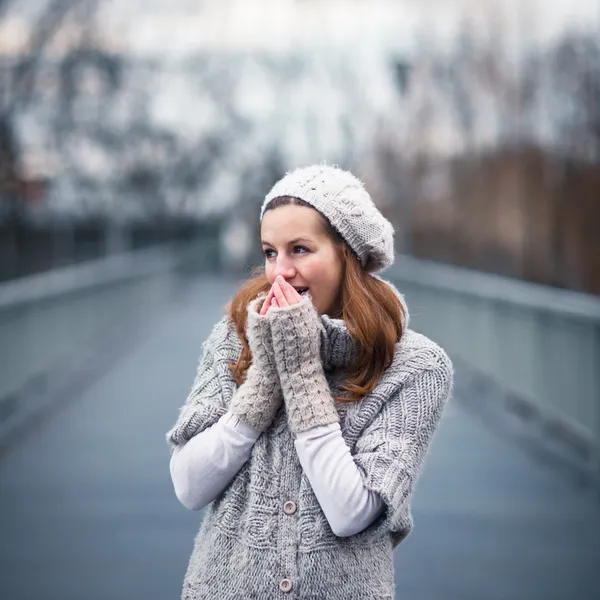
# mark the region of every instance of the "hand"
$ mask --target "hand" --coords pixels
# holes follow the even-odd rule
[[[281,276],[277,276],[261,309],[260,314],[265,315],[271,307],[282,307],[294,305],[302,301],[302,296]]]
[[[247,371],[245,381],[235,392],[230,403],[230,410],[248,425],[258,430],[263,431],[269,426],[275,417],[282,403],[282,395],[274,355],[269,319],[259,314],[258,309],[263,299],[257,297],[248,304],[247,309],[246,335],[252,356],[251,362]]]
[[[279,308],[286,306],[286,310],[273,310],[265,317],[270,323],[275,364],[283,394],[289,426],[293,434],[309,429],[314,426],[339,422],[339,417],[324,370],[321,357],[321,342],[323,338],[324,326],[310,298],[297,293],[292,286],[277,279],[273,284],[273,299]]]

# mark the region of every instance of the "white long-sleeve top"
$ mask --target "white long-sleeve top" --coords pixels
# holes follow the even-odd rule
[[[351,536],[363,530],[383,513],[385,506],[379,495],[364,486],[359,472],[341,432],[339,422],[315,427],[297,434],[294,443],[301,466],[308,479],[334,534],[341,537]],[[185,445],[175,448],[170,461],[170,471],[176,495],[183,505],[192,510],[200,510],[216,499],[250,457],[253,446],[261,433],[240,420],[236,415],[227,412],[213,425],[190,439]]]

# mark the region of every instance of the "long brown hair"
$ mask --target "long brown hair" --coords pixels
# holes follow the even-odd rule
[[[357,354],[349,370],[351,376],[341,389],[350,395],[335,398],[340,401],[355,401],[372,391],[383,373],[393,360],[395,345],[403,335],[404,310],[398,297],[387,284],[366,272],[362,267],[356,255],[325,218],[319,213],[325,232],[335,245],[342,262],[341,315],[350,333],[358,343]],[[261,293],[267,294],[271,286],[266,277],[264,267],[257,267],[250,278],[239,289],[227,307],[228,317],[235,327],[243,348],[239,360],[230,365],[234,378],[239,385],[243,382],[252,358],[246,335],[247,305]],[[284,196],[273,199],[266,210],[292,204],[313,207],[296,197]]]

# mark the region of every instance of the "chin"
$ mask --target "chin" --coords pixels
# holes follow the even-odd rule
[[[328,315],[326,316],[332,317],[334,313],[334,311],[333,310],[329,308],[325,309],[321,309],[318,307],[316,307],[319,316]]]

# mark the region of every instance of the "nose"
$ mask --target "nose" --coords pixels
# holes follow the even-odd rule
[[[281,253],[277,256],[273,272],[273,279],[280,275],[286,280],[292,279],[295,275],[295,268],[290,258],[283,253]]]

